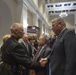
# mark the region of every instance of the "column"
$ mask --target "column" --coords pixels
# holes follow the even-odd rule
[[[38,19],[37,15],[33,13],[33,25],[38,27]]]
[[[26,32],[27,34],[27,25],[28,27],[27,20],[27,8],[26,3],[25,5],[26,0],[17,0],[18,5],[17,6],[17,21],[23,24],[25,34]]]
[[[17,22],[23,23],[22,22],[22,14],[23,4],[23,0],[17,0]]]

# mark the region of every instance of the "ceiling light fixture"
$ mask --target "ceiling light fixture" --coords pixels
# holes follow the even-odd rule
[[[58,15],[61,17],[65,17],[69,15],[65,12],[63,12]]]

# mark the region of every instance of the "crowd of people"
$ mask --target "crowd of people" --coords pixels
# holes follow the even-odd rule
[[[75,57],[76,53],[76,34],[72,31],[71,31],[66,28],[66,24],[63,18],[59,17],[57,18],[56,18],[51,21],[52,25],[52,29],[55,34],[55,36],[54,38],[50,38],[48,39],[46,35],[40,35],[38,39],[36,35],[32,37],[29,37],[29,35],[25,33],[24,34],[23,25],[19,23],[14,23],[13,26],[12,24],[10,29],[11,33],[12,34],[8,34],[3,37],[3,45],[1,47],[1,61],[3,62],[2,65],[3,65],[0,71],[0,75],[76,75],[76,58],[75,60],[76,56]]]

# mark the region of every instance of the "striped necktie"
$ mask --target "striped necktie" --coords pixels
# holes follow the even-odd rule
[[[40,46],[39,50],[38,50],[34,60],[36,62],[39,56],[41,51],[41,47]]]

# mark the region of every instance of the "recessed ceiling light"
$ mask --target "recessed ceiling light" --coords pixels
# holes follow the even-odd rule
[[[58,15],[61,17],[65,17],[69,15],[65,12],[63,12]]]

